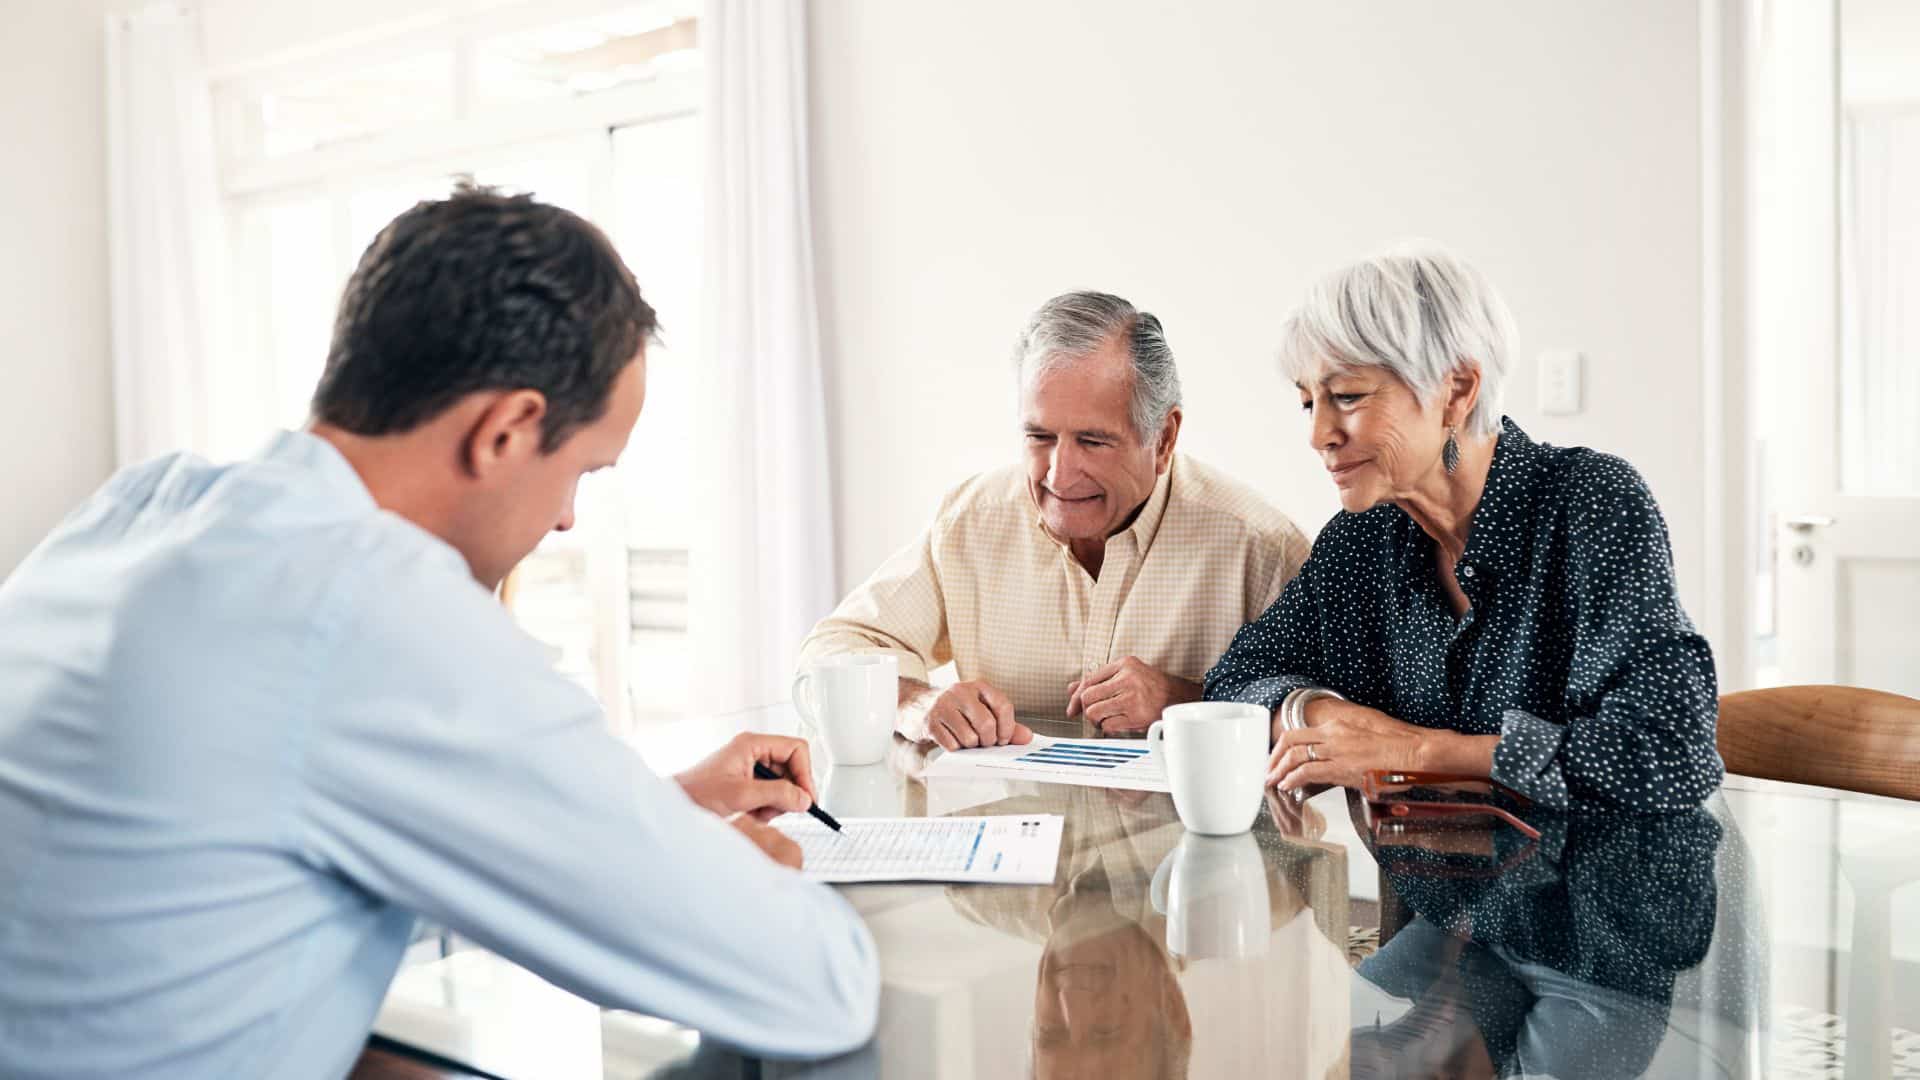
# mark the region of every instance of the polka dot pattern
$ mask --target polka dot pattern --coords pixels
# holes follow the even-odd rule
[[[1667,526],[1642,478],[1626,461],[1600,452],[1533,442],[1511,419],[1504,419],[1485,488],[1454,576],[1472,608],[1456,620],[1437,579],[1437,546],[1406,513],[1391,504],[1335,516],[1322,531],[1307,562],[1272,607],[1241,630],[1205,680],[1207,698],[1275,706],[1291,689],[1318,684],[1415,725],[1499,736],[1493,777],[1545,806],[1595,805],[1646,812],[1690,810],[1716,789],[1723,773],[1714,738],[1718,696],[1711,652],[1678,604]]]
[[[1512,830],[1497,831],[1492,855],[1441,852],[1413,845],[1378,848],[1384,885],[1418,916],[1358,968],[1361,978],[1437,1013],[1446,998],[1472,1023],[1500,1075],[1646,1075],[1663,1041],[1689,1042],[1700,1016],[1727,1017],[1713,1028],[1749,1028],[1753,1005],[1764,998],[1763,955],[1737,913],[1751,890],[1743,846],[1711,811],[1665,815],[1536,812],[1531,819],[1543,834],[1536,845]]]

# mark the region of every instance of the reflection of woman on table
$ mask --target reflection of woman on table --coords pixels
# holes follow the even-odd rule
[[[1747,1044],[1746,1032],[1717,1032],[1724,1016],[1742,1017],[1755,990],[1725,970],[1705,984],[1727,1001],[1680,1000],[1675,981],[1705,960],[1716,935],[1737,939],[1741,926],[1718,927],[1721,887],[1742,890],[1743,859],[1722,847],[1723,827],[1705,809],[1678,815],[1539,815],[1543,836],[1534,857],[1512,865],[1499,850],[1482,859],[1487,869],[1507,865],[1496,877],[1462,876],[1466,861],[1456,854],[1423,855],[1417,846],[1379,849],[1385,884],[1419,915],[1359,967],[1354,985],[1354,1075],[1558,1076],[1739,1075],[1736,1061],[1714,1061],[1714,1049]],[[1522,842],[1510,829],[1501,839]]]
[[[1367,769],[1418,770],[1493,778],[1549,807],[1581,802],[1651,811],[1691,809],[1716,787],[1723,770],[1714,745],[1716,702],[1713,658],[1678,603],[1667,527],[1646,485],[1628,462],[1593,450],[1537,444],[1499,410],[1513,332],[1505,304],[1473,268],[1438,250],[1407,250],[1359,262],[1316,285],[1283,332],[1282,359],[1310,419],[1310,444],[1330,472],[1344,509],[1323,528],[1304,567],[1271,608],[1241,630],[1206,680],[1207,698],[1257,703],[1275,711],[1270,781],[1288,790],[1314,784],[1357,785]]]
[[[1031,1047],[1035,1077],[1183,1077],[1223,1053],[1223,1047],[1196,1044],[1195,1025],[1207,1032],[1209,1015],[1190,1012],[1190,988],[1182,985],[1199,967],[1167,952],[1165,920],[1151,899],[1153,876],[1185,835],[1165,795],[1042,784],[1040,794],[1017,796],[964,811],[969,814],[1059,814],[1065,817],[1060,873],[1051,886],[959,886],[948,889],[955,906],[970,919],[1043,945],[1036,981]],[[1316,1000],[1309,985],[1317,978],[1321,998],[1344,997],[1345,951],[1331,943],[1297,890],[1283,880],[1270,882],[1270,925],[1275,928],[1271,955],[1243,962],[1273,967],[1272,978],[1299,986],[1298,1001],[1280,999],[1311,1036],[1287,1051],[1313,1071],[1281,1070],[1288,1075],[1325,1075],[1344,1049],[1345,1000],[1326,1024],[1299,1016]],[[1342,864],[1337,887],[1343,899],[1347,885]],[[1345,934],[1345,910],[1334,916]],[[1277,1026],[1290,1021],[1277,1015],[1266,1023]]]

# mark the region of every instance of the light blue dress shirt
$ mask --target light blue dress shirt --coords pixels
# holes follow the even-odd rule
[[[865,1042],[875,1025],[879,972],[871,936],[839,896],[772,862],[607,732],[598,704],[548,664],[447,544],[380,508],[332,445],[306,433],[283,433],[256,459],[221,468],[181,455],[123,471],[80,507],[0,587],[0,1077],[341,1077],[357,1056],[418,915],[439,921],[578,995],[684,1023],[754,1053],[819,1056]]]

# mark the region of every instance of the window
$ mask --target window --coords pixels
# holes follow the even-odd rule
[[[689,3],[573,4],[557,19],[540,6],[517,5],[391,42],[357,43],[338,57],[255,73],[215,89],[237,280],[254,294],[236,311],[234,331],[245,354],[265,358],[268,387],[257,404],[259,429],[300,426],[321,369],[341,288],[366,245],[389,219],[421,199],[444,196],[457,176],[535,196],[588,217],[606,230],[663,320],[663,339],[649,350],[649,401],[620,466],[582,481],[574,531],[550,535],[513,575],[504,597],[522,625],[552,651],[556,667],[599,696],[616,731],[683,714],[687,703],[687,578],[691,489],[684,467],[690,432],[690,375],[699,353],[701,147],[694,23]]]

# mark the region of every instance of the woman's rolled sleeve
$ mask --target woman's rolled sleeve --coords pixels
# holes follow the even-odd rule
[[[1717,787],[1724,771],[1715,746],[1717,699],[1712,654],[1679,605],[1666,524],[1642,478],[1625,462],[1596,454],[1591,465],[1572,477],[1582,503],[1572,516],[1568,566],[1573,615],[1573,654],[1568,676],[1568,721],[1550,762],[1529,768],[1533,756],[1551,738],[1543,728],[1506,712],[1495,767],[1551,791],[1553,770],[1572,800],[1648,812],[1682,811],[1696,806]]]
[[[1547,729],[1558,727],[1513,709],[1505,714],[1501,744],[1495,751],[1495,779],[1533,798],[1536,791],[1550,797],[1556,786],[1575,802],[1646,812],[1668,812],[1693,809],[1717,788],[1724,772],[1714,741],[1716,706],[1710,658],[1703,640],[1692,637],[1647,647],[1622,666],[1594,715],[1576,717],[1561,729],[1550,757],[1540,761],[1541,749],[1554,741]]]

